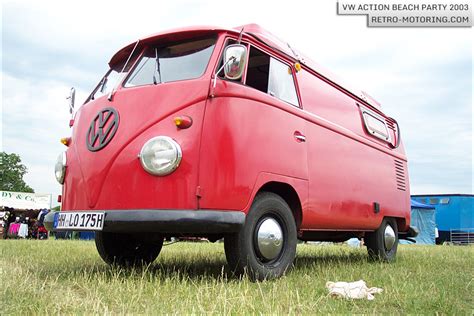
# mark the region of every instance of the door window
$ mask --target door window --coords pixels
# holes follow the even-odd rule
[[[284,63],[251,46],[250,50],[246,80],[246,85],[278,98],[283,101],[291,104],[297,106],[299,105],[294,82],[291,67]]]

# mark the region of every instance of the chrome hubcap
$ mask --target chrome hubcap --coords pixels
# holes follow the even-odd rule
[[[267,260],[272,260],[276,258],[280,253],[282,249],[283,245],[283,233],[281,228],[279,224],[275,219],[271,218],[265,218],[262,222],[258,228],[257,235],[257,245],[259,253]]]
[[[384,239],[385,249],[388,251],[390,251],[393,247],[395,243],[396,239],[395,233],[393,229],[390,225],[387,225],[384,232]]]

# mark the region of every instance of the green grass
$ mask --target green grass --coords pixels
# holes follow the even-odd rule
[[[354,313],[377,314],[396,313],[473,315],[474,309],[474,264],[474,247],[444,246],[400,246],[396,264],[382,264],[368,261],[365,248],[353,249],[343,245],[328,246],[298,245],[295,267],[284,277],[275,281],[253,283],[246,279],[237,279],[227,272],[223,244],[197,243],[178,243],[164,247],[161,254],[154,264],[142,269],[126,270],[108,267],[98,256],[93,242],[73,241],[0,240],[0,314],[39,314],[54,313],[69,314],[74,313],[127,314],[281,314]],[[375,301],[336,299],[328,296],[325,287],[326,281],[355,281],[364,279],[370,287],[374,286],[383,288],[384,292],[377,295]]]

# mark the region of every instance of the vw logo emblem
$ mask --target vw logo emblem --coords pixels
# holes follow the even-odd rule
[[[113,138],[118,128],[119,122],[119,113],[113,108],[109,107],[101,110],[95,117],[92,121],[88,130],[86,138],[86,143],[89,150],[93,152],[98,151],[105,147]]]

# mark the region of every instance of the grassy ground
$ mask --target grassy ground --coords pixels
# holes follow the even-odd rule
[[[374,263],[367,260],[365,248],[355,249],[340,245],[331,246],[299,245],[294,269],[280,280],[258,283],[236,279],[227,272],[223,244],[195,243],[178,243],[164,247],[161,254],[154,264],[143,269],[125,270],[110,268],[102,262],[97,253],[93,242],[71,241],[0,240],[0,314],[86,313],[195,314],[252,314],[377,313],[407,313],[472,315],[474,311],[474,247],[442,246],[400,246],[397,263],[391,264]],[[326,281],[355,281],[364,279],[369,287],[376,286],[385,290],[372,301],[335,299],[327,296]]]

